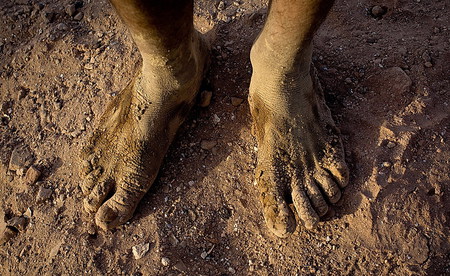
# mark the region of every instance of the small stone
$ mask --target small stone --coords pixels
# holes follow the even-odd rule
[[[52,263],[53,259],[59,252],[63,243],[63,241],[60,241],[50,250],[49,254],[49,258]]]
[[[21,168],[24,168],[30,166],[33,161],[33,156],[30,149],[28,147],[24,146],[19,146],[14,149],[11,155],[9,165],[9,170],[15,171]]]
[[[346,78],[345,81],[347,84],[351,84],[352,82],[351,78]]]
[[[326,242],[327,242],[331,241],[331,237],[329,236],[326,237]]]
[[[387,144],[387,147],[390,149],[394,148],[396,145],[394,142],[389,141]]]
[[[200,95],[200,104],[198,104],[202,107],[206,107],[210,105],[211,100],[212,96],[212,92],[210,91],[204,90],[206,91],[202,91]]]
[[[84,16],[83,12],[79,11],[81,12],[78,12],[74,17],[73,16],[74,20],[78,21],[82,20],[83,16]]]
[[[430,68],[434,65],[432,63],[428,61],[429,62],[425,62],[424,66],[428,68]]]
[[[150,245],[149,243],[143,243],[132,247],[132,251],[133,255],[136,260],[140,259],[145,256],[145,254],[149,251]]]
[[[382,7],[377,5],[378,6],[374,6],[371,10],[371,12],[372,16],[376,18],[380,18],[386,13],[386,9]]]
[[[218,124],[220,121],[220,119],[217,114],[214,114],[213,116],[213,120],[214,124]]]
[[[23,184],[30,185],[36,183],[36,182],[39,178],[41,174],[41,172],[34,166],[30,166],[30,167],[27,171],[23,181],[25,183]]]
[[[71,4],[67,6],[65,10],[68,15],[72,17],[75,15],[76,11],[76,9],[75,4]]]
[[[201,254],[201,258],[204,259],[208,256],[208,253],[206,252],[202,252]]]
[[[24,168],[20,168],[16,170],[16,175],[20,176],[20,177],[24,176],[25,172],[26,169]]]
[[[68,29],[67,25],[63,23],[59,23],[56,27],[58,30],[62,31],[66,31]]]
[[[162,257],[164,258],[161,258],[161,264],[164,266],[168,266],[170,264],[170,260],[166,257]]]
[[[40,188],[36,197],[36,202],[42,202],[49,199],[50,198],[52,194],[52,190],[48,188],[40,187]]]
[[[23,214],[24,217],[30,219],[32,216],[32,210],[28,207],[27,209]]]
[[[231,274],[235,274],[236,272],[236,270],[234,268],[230,267],[229,266],[228,270]]]
[[[239,106],[244,100],[241,98],[235,97],[231,97],[231,104],[234,106]]]
[[[386,161],[382,163],[382,166],[387,168],[388,166],[389,168],[392,164],[390,162]]]
[[[5,227],[0,234],[0,245],[2,245],[6,243],[13,238],[18,234],[18,232],[9,227]]]
[[[210,150],[216,146],[217,145],[217,141],[206,140],[202,140],[200,145],[202,149],[206,150]]]
[[[26,224],[27,224],[27,220],[25,217],[21,216],[19,217],[14,217],[8,220],[7,223],[8,226],[18,230],[21,231],[25,230]]]

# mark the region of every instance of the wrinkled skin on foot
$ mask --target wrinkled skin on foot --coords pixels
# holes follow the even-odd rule
[[[186,117],[193,103],[203,77],[207,53],[206,44],[199,38],[193,44],[185,65],[178,64],[181,74],[175,74],[165,66],[160,68],[148,66],[110,103],[102,117],[98,128],[81,153],[83,167],[81,173],[83,180],[81,187],[85,196],[84,203],[84,209],[95,218],[95,223],[103,229],[111,229],[128,221],[132,216],[139,202],[151,186],[156,177],[164,156],[180,125]]]
[[[336,203],[341,197],[341,189],[348,184],[348,171],[345,161],[342,143],[328,108],[325,103],[322,91],[314,72],[310,72],[309,65],[301,67],[295,65],[281,66],[263,59],[257,44],[252,50],[251,58],[254,69],[250,89],[249,99],[254,125],[254,130],[258,144],[258,160],[255,174],[256,184],[259,190],[265,220],[269,229],[279,237],[286,237],[295,231],[296,225],[295,217],[288,204],[288,198],[292,199],[294,209],[305,228],[310,229],[316,225],[322,216],[326,214],[330,204]]]

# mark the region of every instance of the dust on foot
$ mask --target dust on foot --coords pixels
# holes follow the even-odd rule
[[[81,186],[84,196],[84,208],[91,217],[95,216],[95,223],[104,230],[111,229],[124,223],[131,218],[139,202],[154,182],[165,154],[178,128],[184,120],[193,103],[203,77],[207,52],[205,47],[201,46],[191,56],[193,60],[189,60],[181,78],[174,76],[165,68],[154,70],[146,76],[138,76],[111,102],[106,111],[102,116],[99,127],[89,141],[87,146],[81,151],[83,181]],[[163,87],[156,85],[159,81],[154,76],[163,78],[171,87]],[[156,72],[163,72],[159,76]]]
[[[292,201],[295,211],[303,225],[308,229],[312,229],[329,210],[329,205],[337,202],[341,197],[341,189],[348,184],[348,170],[346,165],[342,143],[328,108],[325,103],[322,91],[316,77],[312,80],[310,74],[305,77],[292,77],[292,75],[277,76],[272,79],[256,68],[252,77],[249,100],[254,124],[254,129],[258,144],[258,160],[255,176],[265,219],[268,227],[274,234],[280,237],[286,237],[295,231],[296,225],[295,215],[287,203]]]

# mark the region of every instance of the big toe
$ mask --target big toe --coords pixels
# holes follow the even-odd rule
[[[112,229],[118,226],[123,224],[131,218],[135,209],[130,206],[122,206],[117,203],[112,197],[100,207],[97,212],[95,217],[95,221],[98,226],[104,230]]]
[[[285,238],[291,235],[295,231],[296,225],[295,219],[291,211],[286,203],[282,204],[267,206],[264,209],[264,215],[266,223],[270,231],[280,238]]]

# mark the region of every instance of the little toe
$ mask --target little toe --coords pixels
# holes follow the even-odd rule
[[[341,197],[341,193],[340,189],[330,174],[325,171],[321,170],[321,171],[315,174],[314,177],[319,186],[320,186],[330,202],[334,204],[334,203],[338,202]]]
[[[319,221],[319,216],[314,209],[305,192],[301,189],[299,185],[293,185],[292,190],[292,197],[293,203],[298,215],[304,226],[308,229],[314,228]]]
[[[103,181],[99,182],[93,187],[91,192],[90,193],[84,200],[84,206],[85,210],[89,213],[95,213],[103,203],[113,189],[114,187],[112,181],[108,180],[107,181]]]

